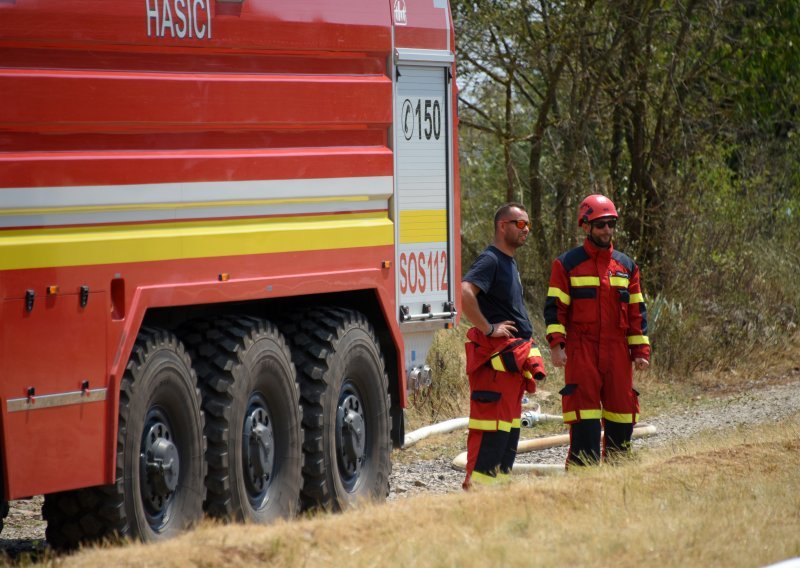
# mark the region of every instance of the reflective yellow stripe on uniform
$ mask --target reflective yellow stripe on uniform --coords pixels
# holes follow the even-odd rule
[[[511,477],[509,473],[498,472],[496,477],[498,485],[499,484],[503,484],[510,483],[511,481]]]
[[[505,366],[499,353],[494,353],[490,359],[492,368],[498,371],[505,372],[506,370]]]
[[[473,430],[494,431],[498,430],[498,424],[496,420],[486,420],[474,419],[470,418],[468,424],[468,428]]]
[[[628,345],[649,345],[649,337],[642,335],[633,335],[627,337],[627,341]]]
[[[578,412],[580,419],[584,420],[593,419],[599,419],[602,417],[602,413],[601,409],[591,409],[587,410],[579,410]]]
[[[502,372],[509,372],[507,369],[500,353],[496,353],[490,357],[491,366],[494,370]],[[528,357],[541,357],[541,354],[538,348],[532,348],[529,352]],[[523,376],[530,379],[532,375],[528,371],[523,371]]]
[[[546,334],[560,333],[566,336],[566,330],[564,325],[560,324],[549,324],[546,329]]]
[[[570,277],[570,284],[577,287],[584,286],[594,286],[599,287],[600,283],[599,277],[593,276],[585,276],[581,277]]]
[[[574,410],[569,412],[564,412],[562,416],[563,420],[565,423],[570,422],[577,420],[577,414]]]
[[[530,379],[534,376],[528,371],[524,370],[522,374],[525,379]]]
[[[627,288],[629,285],[629,279],[624,277],[612,276],[610,279],[610,285],[616,287],[622,287]]]
[[[644,301],[643,294],[639,293],[634,293],[636,294],[632,294],[631,293],[629,302],[630,304],[639,303],[643,303]]]
[[[629,424],[634,422],[638,422],[639,414],[621,413],[615,413],[603,410],[602,414],[603,418],[612,422],[619,423]]]
[[[471,475],[470,480],[474,483],[485,486],[494,485],[498,483],[498,479],[497,478],[477,471],[473,471]]]
[[[571,301],[571,297],[566,293],[560,289],[556,287],[548,287],[548,297],[555,297],[559,299],[562,303],[566,305],[570,305]]]
[[[513,428],[520,429],[521,427],[521,418],[516,418],[514,419],[513,419],[511,424],[512,430]]]
[[[510,432],[512,427],[512,423],[510,422],[502,421],[498,421],[497,424],[497,429],[500,431],[506,432]]]

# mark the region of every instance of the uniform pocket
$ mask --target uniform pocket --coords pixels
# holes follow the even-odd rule
[[[634,418],[633,422],[635,423],[638,422],[638,417],[640,412],[639,393],[636,389],[632,388],[632,402]]]
[[[474,391],[471,396],[472,400],[477,402],[490,403],[499,401],[501,397],[501,393],[492,391]]]
[[[577,389],[578,385],[579,384],[566,384],[559,392],[559,394],[563,396],[567,396],[573,394],[576,389]]]
[[[574,323],[592,323],[597,321],[598,313],[597,288],[571,288],[570,293],[572,299],[571,318]]]
[[[628,313],[629,307],[630,295],[627,290],[618,290],[620,307],[619,312],[619,326],[624,329],[628,329],[629,325]]]

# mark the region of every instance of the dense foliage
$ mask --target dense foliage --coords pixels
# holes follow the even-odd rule
[[[800,306],[800,287],[795,280],[800,263],[798,248],[800,205],[800,137],[797,132],[800,93],[800,0],[605,0],[452,0],[458,46],[463,259],[465,268],[491,238],[491,217],[498,204],[511,199],[527,205],[534,226],[529,245],[519,253],[530,311],[540,318],[551,260],[580,239],[575,220],[577,203],[588,193],[602,193],[612,198],[622,213],[616,246],[636,259],[642,268],[657,362],[662,369],[679,373],[726,363],[766,344],[774,345],[794,334]]]

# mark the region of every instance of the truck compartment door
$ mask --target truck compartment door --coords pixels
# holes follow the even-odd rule
[[[10,499],[103,483],[108,458],[105,445],[108,423],[106,398],[108,382],[106,370],[106,324],[109,308],[108,294],[104,291],[88,293],[82,301],[79,294],[39,295],[29,310],[24,299],[8,299],[0,303],[0,317],[3,323],[0,333],[0,373],[4,378],[15,377],[25,381],[3,380],[0,384],[0,402],[2,406],[2,434]]]
[[[453,58],[449,53],[433,52],[434,56],[423,55],[424,62],[409,61],[406,65],[401,60],[396,68],[394,137],[395,145],[395,200],[397,287],[400,326],[405,345],[405,365],[408,389],[415,390],[431,383],[431,371],[425,360],[435,332],[455,320],[454,290],[451,284],[454,280],[454,227],[452,134],[450,67]],[[412,56],[421,57],[418,51]]]
[[[451,169],[450,151],[449,67],[431,66],[399,65],[397,69],[395,137],[396,149],[396,206],[398,230],[398,281],[400,316],[400,323],[453,318],[453,292],[450,285],[453,248]]]

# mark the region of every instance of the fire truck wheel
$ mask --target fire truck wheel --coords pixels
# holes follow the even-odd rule
[[[117,455],[117,493],[124,503],[118,519],[119,532],[130,537],[151,541],[169,537],[185,529],[201,519],[204,490],[205,464],[203,457],[205,446],[200,394],[189,356],[174,335],[160,330],[146,329],[140,333],[122,382]]]
[[[365,499],[385,499],[388,493],[388,481],[391,470],[391,449],[388,380],[382,355],[373,329],[363,314],[349,309],[319,308],[304,313],[286,325],[286,331],[291,337],[295,362],[300,377],[306,452],[302,500],[303,508],[346,509]]]
[[[296,374],[288,346],[277,328],[267,321],[249,317],[229,317],[194,324],[184,336],[200,378],[208,441],[207,461],[209,465],[205,509],[211,516],[262,523],[292,516],[297,512],[302,480],[302,443],[301,412]]]
[[[147,542],[170,538],[201,519],[205,473],[203,423],[200,393],[190,359],[183,346],[172,333],[143,327],[138,336],[121,383],[116,466],[116,482],[112,485],[46,495],[42,514],[47,521],[46,537],[51,546],[58,549],[73,549],[83,542],[119,537],[138,539]]]

